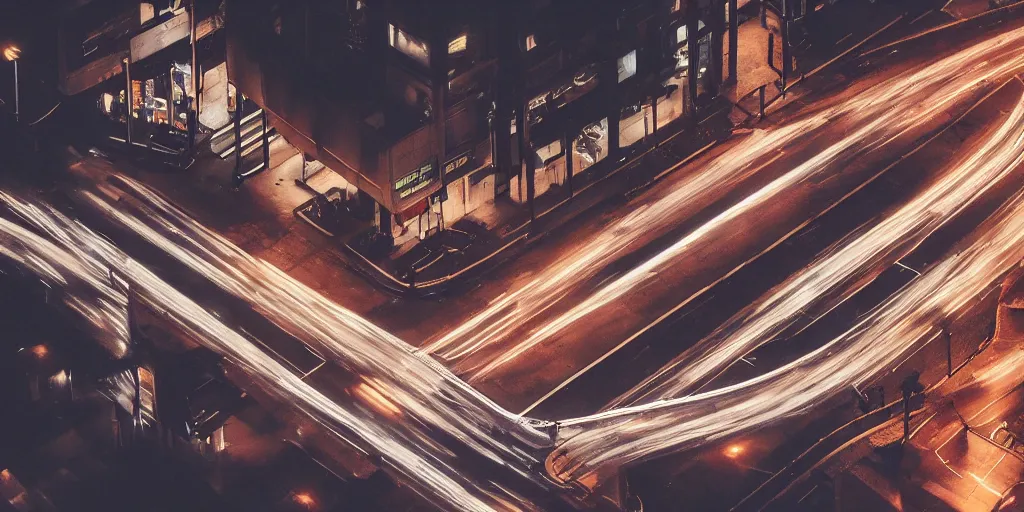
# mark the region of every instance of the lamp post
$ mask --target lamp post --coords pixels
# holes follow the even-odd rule
[[[197,35],[196,0],[191,0],[190,5],[189,19],[190,23],[191,74],[190,79],[191,83],[193,103],[191,107],[188,111],[188,140],[189,150],[193,149],[195,145],[198,126],[199,104],[199,73],[200,73],[196,47],[197,39]]]
[[[14,112],[16,121],[20,119],[20,106],[18,68],[18,61],[22,52],[17,46],[11,45],[3,49],[3,58],[13,63],[14,69],[14,84],[15,112]]]

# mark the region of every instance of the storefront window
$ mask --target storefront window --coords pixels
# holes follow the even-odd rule
[[[688,67],[689,59],[688,48],[687,44],[688,40],[688,28],[685,24],[679,26],[676,30],[674,43],[677,47],[676,51],[672,54],[676,62],[675,69],[680,70]],[[705,25],[703,21],[698,20],[698,31],[704,30]]]
[[[551,95],[551,100],[555,108],[559,108],[583,96],[597,87],[598,81],[597,65],[591,64],[583,68],[573,76],[571,80],[554,90]]]
[[[428,44],[412,36],[391,24],[389,24],[389,44],[394,48],[424,66],[429,66],[430,61]]]
[[[679,45],[685,43],[688,37],[688,29],[687,25],[683,24],[677,28],[676,33],[676,37],[675,44]]]
[[[617,60],[617,72],[618,82],[620,83],[636,74],[637,68],[636,50],[633,50]]]
[[[536,153],[542,163],[546,164],[556,157],[562,154],[563,149],[560,140],[556,140],[536,150]]]
[[[688,104],[688,81],[686,73],[684,72],[676,75],[663,82],[664,86],[669,89],[668,93],[657,98],[657,116],[656,123],[659,130],[668,124],[684,115]]]
[[[628,147],[642,140],[647,136],[651,134],[653,129],[653,121],[650,106],[646,104],[638,104],[623,109],[621,113],[619,128],[619,147]]]
[[[133,80],[131,89],[130,111],[130,115],[135,118],[139,118],[139,112],[143,105],[143,83],[139,80]]]
[[[102,112],[108,116],[112,114],[113,110],[113,106],[114,98],[112,94],[108,93],[102,93],[100,100],[100,107]]]
[[[535,125],[543,120],[543,114],[547,112],[548,94],[546,91],[545,93],[535,97],[528,102],[528,110],[527,114],[529,127]]]
[[[187,130],[188,115],[188,111],[191,107],[191,64],[185,64],[175,63],[171,68],[170,72],[171,80],[171,96],[173,104],[174,119],[173,122],[174,127],[182,131]]]
[[[713,78],[710,72],[711,62],[711,34],[707,34],[698,40],[698,48],[699,54],[697,62],[697,93],[698,97],[704,94],[713,94]]]
[[[167,103],[166,99],[156,97],[156,88],[154,79],[149,79],[145,81],[144,111],[144,115],[147,122],[159,124],[165,124],[168,122],[167,115]]]
[[[127,106],[125,91],[123,89],[116,94],[108,93],[104,93],[100,95],[98,102],[98,107],[100,111],[110,119],[119,122],[126,122]]]
[[[573,175],[580,173],[606,157],[608,150],[608,119],[604,118],[600,121],[586,126],[576,138],[573,144]]]
[[[567,177],[566,154],[560,140],[556,140],[540,148],[536,152],[540,161],[536,167],[534,179],[535,185],[535,194],[536,198],[546,197],[550,199],[568,198],[568,189],[564,185]]]

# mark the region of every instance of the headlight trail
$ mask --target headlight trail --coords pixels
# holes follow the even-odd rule
[[[1024,163],[1024,97],[1000,126],[984,135],[985,139],[945,169],[937,180],[901,207],[867,229],[862,229],[841,241],[813,262],[731,318],[711,334],[629,391],[607,405],[606,409],[676,397],[695,391],[746,354],[777,337],[799,321],[809,310],[826,311],[840,303],[911,251],[937,230]]]
[[[690,448],[756,429],[806,412],[834,395],[866,381],[883,372],[890,371],[904,357],[941,330],[940,326],[1024,259],[1024,194],[1018,193],[972,238],[974,244],[938,264],[886,301],[845,333],[794,362],[743,383],[700,394],[614,410],[560,423],[559,448],[548,459],[552,472],[567,480],[607,478],[623,465]]]
[[[390,424],[360,407],[339,404],[312,387],[241,334],[223,323],[205,308],[184,295],[106,240],[82,225],[65,217],[54,209],[0,192],[0,201],[36,228],[36,232],[0,217],[0,246],[4,255],[18,255],[12,261],[35,273],[49,284],[75,297],[81,290],[67,283],[88,287],[88,296],[116,297],[124,309],[128,300],[106,277],[113,268],[133,287],[139,300],[206,347],[234,361],[263,392],[302,411],[332,431],[346,430],[370,450],[382,454],[384,464],[427,499],[446,508],[471,511],[484,510],[507,510],[508,503],[517,501],[514,493],[506,490],[504,498],[486,478],[470,479],[454,470],[445,459],[454,455],[436,451],[429,437],[429,429],[419,429],[420,425]],[[527,501],[516,506],[527,511],[532,508]],[[400,400],[401,408],[411,405],[408,400]],[[519,476],[526,479],[525,471],[519,471]],[[404,396],[399,393],[388,398]]]
[[[659,268],[679,261],[705,241],[728,234],[733,223],[776,201],[784,201],[786,192],[798,184],[823,176],[912,132],[923,123],[946,112],[982,84],[1010,77],[1024,68],[1019,49],[1024,42],[1024,29],[1016,29],[978,44],[912,72],[888,80],[847,101],[771,131],[756,131],[751,139],[715,159],[693,176],[682,180],[673,189],[650,204],[636,210],[597,234],[568,260],[549,267],[521,287],[501,297],[467,321],[423,348],[457,364],[456,369],[474,379],[482,378],[621,297],[636,290],[655,276]],[[565,312],[533,329],[509,348],[490,360],[464,363],[468,357],[507,337],[514,328],[541,315],[578,285],[594,275],[618,255],[634,246],[638,241],[664,231],[678,221],[673,214],[681,208],[709,196],[719,197],[730,189],[758,164],[762,156],[777,151],[837,120],[852,124],[844,137],[691,232],[666,249],[602,287]]]
[[[9,222],[0,233],[0,256],[5,257],[41,278],[44,284],[66,290],[61,299],[69,309],[78,314],[89,324],[90,332],[102,347],[116,358],[124,358],[130,352],[127,311],[128,298],[122,291],[111,288],[109,268],[102,259],[79,246],[72,246],[68,252],[61,251],[24,228]],[[65,242],[69,240],[63,228],[50,217],[48,210],[23,202],[19,215],[32,223],[45,234]],[[0,201],[6,202],[10,196],[0,192]]]
[[[492,429],[497,427],[516,437],[526,445],[536,447],[550,445],[550,437],[543,429],[545,423],[525,420],[501,408],[428,356],[414,352],[409,345],[350,311],[333,302],[262,260],[254,258],[219,235],[209,230],[140,182],[119,175],[108,183],[118,183],[140,200],[133,209],[129,201],[121,201],[116,207],[92,192],[84,191],[81,195],[107,217],[143,238],[225,291],[243,300],[283,330],[325,355],[332,361],[379,380],[395,393],[393,397],[407,413],[421,418],[435,427],[463,437],[470,446],[499,461],[498,453],[518,461],[525,467],[536,462],[511,449],[506,441],[494,439]]]
[[[301,379],[241,334],[91,230],[48,207],[0,193],[0,199],[35,232],[0,218],[0,252],[67,292],[82,314],[96,318],[99,327],[121,319],[94,313],[98,299],[122,313],[127,299],[110,285],[107,274],[113,267],[133,285],[142,301],[209,348],[235,361],[263,391],[298,408],[330,429],[348,431],[371,450],[383,454],[386,466],[433,502],[463,510],[487,510],[515,500],[516,491],[455,469],[458,456],[439,447],[432,434],[445,434],[538,489],[553,490],[553,482],[527,469],[538,461],[524,450],[542,451],[551,445],[547,424],[506,412],[432,359],[349,310],[334,303],[269,264],[251,256],[203,226],[134,179],[108,176],[111,183],[131,194],[115,204],[88,190],[80,195],[104,215],[248,305],[289,334],[365,379],[357,393],[390,417],[402,416],[397,425],[352,404],[339,404]],[[1024,28],[989,40],[912,73],[890,80],[858,97],[768,132],[756,131],[741,150],[724,153],[699,174],[686,179],[655,202],[636,210],[596,236],[574,260],[547,270],[426,349],[448,359],[461,359],[498,340],[512,327],[533,318],[637,242],[672,226],[671,213],[682,206],[729,190],[756,167],[757,156],[776,151],[839,118],[851,124],[849,135],[683,238],[676,244],[604,287],[570,311],[532,333],[504,357],[480,369],[484,374],[645,282],[659,266],[670,264],[700,239],[727,228],[729,220],[775,199],[789,187],[822,174],[836,165],[885,146],[920,123],[946,111],[986,80],[995,80],[1024,69],[1024,61],[1015,53],[1024,41]],[[921,296],[903,294],[842,338],[830,343],[842,357],[830,357],[821,350],[751,383],[708,394],[562,422],[561,439],[568,454],[558,466],[577,476],[762,424],[806,409],[842,383],[879,369],[921,337],[915,329],[959,298],[969,297],[971,286],[1011,259],[1012,246],[1007,235],[989,238],[928,274],[945,272],[939,285],[955,282],[963,288],[932,290]],[[856,331],[873,332],[874,325],[886,324],[885,349],[876,354],[862,347]],[[717,422],[706,423],[699,411],[731,408],[735,421],[711,411]],[[808,375],[827,380],[820,390],[805,381]],[[842,372],[829,368],[842,358]],[[992,268],[975,269],[983,258]],[[937,283],[923,277],[915,283]]]

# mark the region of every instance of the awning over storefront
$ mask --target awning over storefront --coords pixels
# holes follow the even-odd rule
[[[63,76],[60,85],[61,92],[69,96],[78,94],[123,73],[123,60],[130,57],[133,62],[141,61],[189,37],[189,12],[184,12],[171,19],[135,36],[129,41],[128,48],[97,59]],[[201,21],[196,28],[197,40],[201,40],[215,33],[224,26],[223,16],[218,13]]]
[[[63,94],[70,96],[78,94],[123,73],[123,60],[129,56],[129,51],[121,51],[93,61],[86,65],[64,76],[60,84],[60,89]]]
[[[130,42],[130,53],[132,62],[138,62],[183,39],[189,37],[190,31],[190,17],[188,12],[183,12],[178,15],[132,38]]]
[[[173,18],[150,29],[132,38],[130,44],[132,61],[134,62],[142,60],[190,36],[190,12],[182,12]],[[196,28],[197,40],[201,40],[223,27],[224,21],[222,15],[218,14],[200,21]]]

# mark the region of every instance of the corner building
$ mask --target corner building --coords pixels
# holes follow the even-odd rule
[[[601,0],[520,0],[225,0],[228,81],[271,116],[278,131],[294,146],[342,176],[366,203],[372,202],[376,228],[397,238],[426,236],[483,207],[533,218],[567,200],[593,180],[608,173],[643,142],[695,122],[702,108],[714,101],[727,74],[723,52],[728,0]]]

